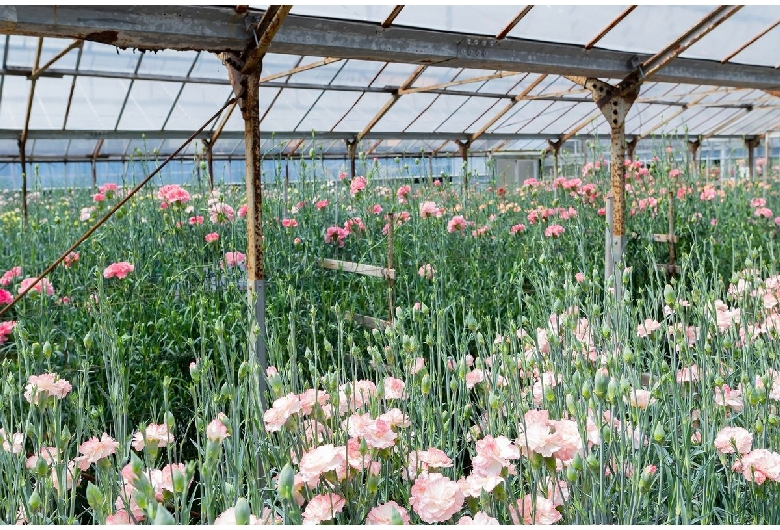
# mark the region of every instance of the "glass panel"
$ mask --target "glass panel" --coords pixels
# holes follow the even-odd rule
[[[61,129],[63,125],[71,84],[74,79],[70,76],[60,78],[39,78],[36,84],[34,102],[29,125],[29,129]],[[4,89],[4,93],[9,94],[7,85]]]
[[[332,84],[337,85],[362,86],[369,86],[380,70],[386,63],[374,61],[349,60],[345,66],[332,81]]]
[[[319,99],[311,110],[302,121],[295,129],[299,131],[328,131],[332,129],[336,123],[352,106],[360,96],[360,92],[348,92],[326,91]]]
[[[123,155],[127,150],[129,144],[129,140],[109,139],[105,139],[101,147],[100,153],[101,155],[116,156]]]
[[[290,12],[292,14],[362,21],[382,23],[385,20],[395,6],[368,5],[295,5]]]
[[[535,5],[532,9],[517,25],[513,30],[508,33],[509,37],[534,40],[584,45],[596,37],[609,22],[625,10],[629,6],[564,5]],[[603,46],[600,41],[596,46]]]
[[[211,53],[202,53],[199,58],[191,74],[191,77],[200,78],[227,79],[227,71],[217,56]],[[267,58],[274,54],[267,54],[264,60],[268,60]]]
[[[263,70],[260,78],[286,72],[296,67],[301,64],[305,64],[303,57],[295,55],[285,55],[269,53],[263,59]],[[273,80],[277,82],[282,82],[286,80],[286,77],[283,77]],[[220,66],[225,73],[224,77],[227,77],[225,66],[221,65]]]
[[[154,74],[161,74],[173,76],[186,76],[190,69],[197,55],[196,51],[181,51],[163,50],[161,51],[145,53],[144,58],[139,69],[139,73]]]
[[[28,143],[28,163],[34,162],[35,156],[63,156],[67,149],[69,140],[45,139],[39,139],[34,141],[33,141],[31,147]]]
[[[644,133],[653,129],[653,127],[672,115],[674,113],[679,111],[679,108],[660,105],[638,104],[633,105],[627,116],[625,124],[625,130],[626,134],[637,134]]]
[[[496,35],[520,12],[520,6],[488,6],[484,5],[476,6],[447,5],[431,6],[407,5],[395,20],[393,25],[419,27],[481,35]]]
[[[398,87],[408,79],[418,66],[417,65],[400,63],[390,63],[384,68],[377,78],[371,85],[374,87],[383,87],[390,86],[394,88]]]
[[[524,132],[521,130],[540,114],[547,112],[552,102],[542,101],[528,101],[527,103],[515,106],[520,107],[506,116],[490,129],[490,132],[505,133]]]
[[[463,96],[448,96],[440,95],[427,110],[426,110],[412,123],[405,129],[409,132],[421,132],[438,131],[441,126],[451,115],[461,113],[461,106],[471,98]]]
[[[780,6],[764,5],[745,6],[698,42],[682,53],[681,57],[708,59],[720,61],[762,32],[780,17]],[[750,64],[763,64],[771,66],[775,66],[772,55],[780,45],[780,28],[775,28],[744,51],[731,60],[732,62]]]
[[[129,80],[78,77],[76,83],[74,94],[66,128],[71,129],[102,130],[114,130],[119,113],[130,83]]]
[[[780,109],[772,109],[770,110],[756,110],[746,114],[746,119],[735,122],[718,133],[721,134],[736,134],[740,135],[753,133],[756,131],[764,131],[776,127],[780,121]]]
[[[113,46],[93,42],[85,41],[83,47],[83,53],[79,68],[81,70],[93,70],[115,72],[123,72],[132,73],[135,69],[139,59],[140,52],[132,50],[121,50]]]
[[[401,97],[379,121],[373,129],[373,131],[380,132],[395,132],[404,130],[413,120],[431,104],[436,97],[436,95],[425,93],[415,93]]]
[[[179,83],[173,83],[150,81],[134,81],[126,106],[119,123],[118,130],[160,130],[170,111],[172,105],[181,86]]]
[[[230,86],[186,84],[165,128],[167,130],[193,131],[197,129],[222,106],[232,92]]]
[[[467,125],[464,130],[468,130],[470,132],[475,132],[479,130],[487,123],[504,110],[509,102],[508,100],[499,100],[494,100],[492,105],[483,115],[476,119],[474,123]]]
[[[27,37],[14,35],[10,37],[7,64],[10,66],[14,66],[32,69],[34,64],[38,41],[38,37]],[[43,65],[73,42],[72,39],[44,38],[42,51],[39,66]],[[54,69],[71,69],[75,68],[78,50],[74,49],[56,62],[52,67]]]
[[[2,95],[2,101],[0,101],[0,122],[3,128],[21,130],[24,125],[28,95],[30,88],[30,82],[23,77],[5,76]]]
[[[551,104],[537,117],[523,126],[522,132],[535,134],[545,132],[545,129],[556,121],[560,119],[573,109],[578,104],[573,104],[557,102]],[[582,105],[590,105],[586,103]]]
[[[343,132],[361,132],[372,118],[391,98],[388,94],[366,93],[358,101],[353,109],[335,126],[334,131]]]
[[[596,106],[590,103],[578,103],[570,111],[540,131],[541,132],[557,134],[566,134],[585,120],[598,113]]]
[[[643,53],[654,54],[664,49],[687,31],[713,10],[715,6],[683,5],[666,6],[662,5],[643,5],[638,7],[613,29],[598,43],[598,47],[617,50],[622,50]]]
[[[491,114],[496,111],[490,110],[497,104],[496,100],[485,98],[477,98],[473,97],[465,101],[462,106],[458,108],[456,112],[434,130],[445,132],[463,132],[486,113]],[[431,112],[429,111],[423,116],[423,120]]]
[[[264,117],[261,122],[261,127],[265,130],[271,132],[283,132],[292,131],[312,105],[320,95],[322,91],[315,90],[283,89],[271,108]]]
[[[223,139],[221,138],[217,140],[212,148],[212,153],[215,155],[228,155],[232,153],[236,146],[239,141],[232,139]]]
[[[461,69],[457,68],[427,67],[412,85],[412,87],[422,87],[435,85],[445,83],[452,81],[455,77],[461,73]]]
[[[335,76],[344,65],[344,61],[338,61],[295,74],[289,77],[288,81],[292,83],[311,83],[321,85],[330,83]],[[321,57],[304,57],[300,64],[305,65],[315,63],[324,59]]]
[[[507,94],[511,92],[513,94],[520,91],[516,88],[529,74],[518,73],[520,74],[510,76],[503,78],[490,80],[478,89],[478,92]]]
[[[85,157],[91,157],[97,144],[98,140],[92,139],[79,139],[75,140],[71,140],[67,152],[67,156],[76,158]]]

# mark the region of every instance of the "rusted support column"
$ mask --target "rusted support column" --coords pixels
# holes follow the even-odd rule
[[[745,145],[747,150],[748,156],[748,178],[752,180],[754,177],[755,155],[755,149],[760,143],[760,137],[753,137],[745,139]]]
[[[27,180],[26,147],[26,142],[24,138],[18,140],[18,144],[20,153],[20,158],[22,186],[22,204],[23,220],[26,224],[28,218],[27,197]]]
[[[259,86],[260,68],[243,77],[244,94],[240,101],[240,106],[245,125],[246,179],[247,211],[246,215],[248,240],[247,245],[247,294],[250,306],[254,311],[254,319],[250,319],[252,323],[249,343],[250,355],[256,358],[261,367],[267,367],[265,281],[263,251],[262,202],[260,138]],[[265,378],[260,377],[261,384],[265,386]],[[261,388],[261,395],[265,394],[265,388]]]
[[[639,136],[634,136],[631,140],[626,143],[626,148],[629,160],[635,161],[635,151],[639,140]]]
[[[548,151],[552,153],[553,157],[553,179],[557,179],[560,175],[559,170],[559,152],[564,140],[560,139],[555,141],[548,140],[549,148],[548,146]]]
[[[626,148],[625,135],[625,118],[637,97],[639,89],[639,83],[633,83],[629,91],[624,87],[611,85],[596,79],[588,79],[585,84],[585,88],[591,90],[593,97],[611,128],[610,190],[613,200],[612,231],[612,262],[615,280],[615,296],[619,301],[622,297],[622,268],[621,264],[625,246],[625,169],[624,164]]]
[[[700,164],[698,158],[699,150],[701,146],[701,138],[694,140],[688,140],[688,147],[690,154],[691,160],[691,166],[690,171],[694,178],[698,179],[700,175]]]
[[[457,141],[458,149],[460,155],[462,160],[462,183],[463,197],[465,201],[468,195],[469,175],[468,158],[468,153],[471,143],[470,141],[463,142]]]
[[[205,147],[205,151],[207,164],[207,168],[208,178],[210,190],[214,190],[214,182],[213,159],[213,142],[208,139],[204,139],[203,142]]]
[[[349,166],[349,177],[351,181],[356,175],[356,155],[357,141],[353,139],[354,140],[346,140],[347,151]]]

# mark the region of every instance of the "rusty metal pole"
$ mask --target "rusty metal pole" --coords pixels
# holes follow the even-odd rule
[[[468,151],[470,146],[470,142],[462,142],[458,141],[457,144],[458,146],[458,150],[462,160],[462,189],[464,205],[468,195],[469,176],[468,159]]]
[[[631,141],[627,142],[626,146],[627,150],[628,159],[634,162],[635,160],[635,151],[638,144],[639,138],[638,136],[634,136]]]
[[[214,190],[214,181],[213,158],[213,142],[208,140],[204,140],[204,144],[206,149],[207,170],[210,190]]]
[[[690,171],[694,178],[698,179],[700,175],[700,164],[698,158],[698,153],[701,145],[701,141],[702,140],[698,139],[693,141],[688,140],[688,146],[691,158],[691,166]]]
[[[349,176],[350,180],[354,179],[356,175],[356,154],[357,142],[354,140],[346,140],[347,151],[349,164]]]
[[[26,142],[24,139],[20,139],[18,143],[20,154],[22,189],[22,204],[23,220],[26,224],[28,218],[27,195],[27,174],[26,151]]]
[[[263,256],[262,196],[261,179],[259,88],[260,68],[246,76],[245,92],[241,101],[241,109],[245,125],[246,177],[247,211],[246,217],[248,242],[247,247],[247,298],[254,318],[250,318],[249,351],[250,357],[255,357],[259,364],[264,369],[267,365],[265,278]],[[260,395],[264,401],[267,384],[264,373],[259,379],[261,387]]]
[[[587,79],[584,87],[591,90],[593,97],[611,128],[610,190],[613,200],[612,231],[611,243],[612,249],[611,255],[614,278],[615,296],[618,301],[622,298],[622,260],[626,242],[625,213],[625,168],[624,163],[626,151],[625,132],[625,118],[637,97],[639,89],[639,84],[635,84],[631,90],[626,91],[596,79]]]
[[[751,181],[754,177],[755,153],[755,149],[759,144],[761,140],[757,137],[753,137],[745,140],[745,145],[747,150],[748,158],[748,177]]]

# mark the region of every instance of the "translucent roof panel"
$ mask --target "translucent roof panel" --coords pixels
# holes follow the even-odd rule
[[[118,130],[161,130],[181,87],[180,83],[169,83],[154,81],[134,81],[125,108],[119,121]]]
[[[394,6],[368,5],[370,6],[348,5],[341,6],[337,5],[308,5],[304,6],[293,6],[290,14],[297,14],[313,16],[380,23],[385,20],[392,10]]]
[[[381,62],[371,61],[349,60],[331,82],[335,85],[358,86],[369,86],[374,79],[386,64]]]
[[[71,108],[66,125],[67,129],[84,130],[114,130],[119,116],[124,99],[131,81],[120,79],[109,79],[89,77],[77,77]]]
[[[362,131],[372,117],[378,113],[383,106],[391,100],[391,96],[387,94],[365,93],[360,97],[351,110],[346,113],[344,117],[337,122],[333,129],[335,131]]]
[[[551,6],[537,5],[508,33],[508,37],[584,45],[589,42],[615,17],[625,10],[629,6],[558,5]]]
[[[322,93],[322,90],[290,89],[282,89],[273,105],[264,117],[262,117],[261,128],[275,132],[288,131],[292,131],[304,117],[312,106]]]
[[[306,83],[329,84],[344,66],[344,61],[337,61],[308,70],[305,70],[288,77],[287,80],[292,83]],[[314,64],[325,59],[321,57],[304,57],[301,61],[300,65]]]
[[[293,129],[300,131],[327,131],[331,130],[344,114],[350,110],[360,96],[360,92],[341,92],[327,91],[322,93],[318,100],[302,120]]]
[[[226,86],[198,84],[186,84],[165,128],[167,130],[189,130],[193,131],[200,127],[203,123],[217,111],[232,91],[230,87]]]
[[[97,145],[98,140],[90,140],[71,140],[68,146],[67,153],[66,153],[69,158],[91,157]]]
[[[81,70],[101,71],[130,73],[134,72],[139,60],[141,53],[133,50],[121,50],[114,47],[92,42],[85,41],[83,47],[83,52],[79,68]]]
[[[764,5],[745,6],[723,23],[714,31],[704,37],[697,43],[681,54],[681,57],[697,58],[715,60],[723,60],[780,19],[780,6]],[[748,64],[763,64],[769,66],[775,66],[780,61],[773,57],[780,44],[780,28],[776,27],[735,57],[731,62],[744,62]],[[724,38],[724,35],[732,35],[736,38]]]
[[[21,130],[24,125],[26,111],[27,99],[30,88],[30,81],[22,77],[4,76],[2,100],[0,103],[0,122],[3,128],[17,129]]]
[[[422,27],[440,30],[461,32],[477,35],[496,35],[517,15],[521,8],[520,6],[470,6],[462,5],[450,6],[444,5],[430,6],[406,5],[395,20],[394,25],[403,26]]]
[[[39,38],[13,35],[10,36],[7,62],[7,66],[32,68],[34,64]],[[43,65],[70,45],[74,41],[71,39],[66,39],[44,38],[39,65]],[[74,49],[69,52],[57,62],[57,68],[64,68],[71,69],[75,68],[78,54],[78,50]]]
[[[40,78],[36,84],[34,102],[29,125],[30,129],[62,129],[73,77],[67,76],[61,78]]]
[[[395,104],[379,121],[373,129],[378,132],[402,131],[412,123],[418,115],[425,111],[433,102],[438,97],[434,94],[424,93],[413,93],[406,96],[399,98]]]
[[[193,66],[194,62],[199,55],[196,51],[181,51],[163,50],[155,52],[146,52],[138,70],[138,74],[152,74],[165,73],[166,75],[181,76],[186,76]]]
[[[435,130],[445,132],[458,132],[475,130],[474,125],[484,116],[491,116],[496,112],[495,107],[500,103],[499,100],[493,100],[485,98],[476,98],[472,97],[466,99],[456,110],[446,117],[445,121],[437,126]]]

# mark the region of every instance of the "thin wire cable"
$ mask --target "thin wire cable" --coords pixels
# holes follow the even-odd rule
[[[216,120],[227,107],[238,99],[232,97],[225,105],[207,121],[170,155],[153,171],[110,210],[94,225],[57,259],[38,276],[33,283],[15,297],[12,302],[0,310],[0,318],[13,307],[44,278],[56,268],[65,258],[69,253],[73,251],[90,236],[101,226],[146,184],[156,175],[211,123]]]

